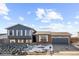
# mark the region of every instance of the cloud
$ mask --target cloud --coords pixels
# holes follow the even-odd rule
[[[75,19],[79,19],[79,15],[77,15],[76,14]]]
[[[36,16],[40,19],[42,19],[43,18],[45,14],[45,10],[44,9],[40,9],[38,8],[36,12]]]
[[[60,30],[64,29],[65,25],[60,23],[52,23],[54,24],[50,24],[47,26],[39,26],[40,31],[41,30],[50,31],[62,31]]]
[[[21,16],[19,16],[19,20],[24,21],[24,18]]]
[[[79,24],[79,22],[77,21],[75,21],[74,24]]]
[[[51,24],[50,24],[46,26],[39,26],[39,30],[51,31],[55,32],[53,31],[58,32],[72,32],[70,33],[75,32],[78,31],[73,29],[76,29],[73,25],[69,24],[57,23],[53,23]],[[74,30],[71,30],[72,29]]]
[[[67,22],[67,24],[71,24],[71,22]]]
[[[64,25],[60,23],[56,24],[50,24],[50,26],[48,26],[54,30],[57,30],[65,28],[64,27]]]
[[[46,23],[50,22],[50,20],[41,20],[42,23]]]
[[[50,24],[46,26],[39,26],[39,29],[37,30],[41,31],[45,31],[58,32],[68,32],[72,34],[72,36],[77,36],[77,32],[79,32],[79,27],[74,25],[75,24],[69,24],[57,23],[54,23]]]
[[[7,20],[11,20],[11,18],[7,16],[3,16],[4,19]]]
[[[53,9],[48,9],[38,8],[36,11],[36,15],[39,20],[41,20],[41,22],[45,22],[45,23],[49,22],[53,20],[63,20],[63,18],[61,14],[57,12],[52,10]]]
[[[5,3],[0,3],[0,15],[8,15],[9,11],[10,11],[6,5]]]
[[[72,36],[77,36],[77,32],[79,32],[79,27],[74,25],[75,24],[68,24],[56,23],[52,23],[54,24],[50,24],[47,26],[39,26],[39,30],[41,31],[45,31],[58,32],[68,32],[72,34]]]

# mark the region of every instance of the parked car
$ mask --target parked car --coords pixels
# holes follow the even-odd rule
[[[43,48],[46,46],[40,45],[36,45],[38,46],[34,46],[31,50],[28,51],[31,52],[43,52],[47,51]]]
[[[53,45],[48,45],[43,48],[48,51],[49,50],[53,51]]]

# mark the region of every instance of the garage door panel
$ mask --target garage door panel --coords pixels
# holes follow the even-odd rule
[[[68,38],[53,38],[53,43],[56,44],[68,44]]]

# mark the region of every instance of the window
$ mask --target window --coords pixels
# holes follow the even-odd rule
[[[27,30],[25,30],[25,36],[27,36]]]
[[[20,30],[20,36],[23,36],[23,30]]]
[[[32,40],[29,40],[29,43],[32,43]]]
[[[11,43],[15,43],[15,39],[11,39],[10,42]]]
[[[16,30],[16,36],[18,36],[18,30]]]
[[[24,43],[24,40],[18,40],[18,43]]]
[[[14,30],[12,30],[12,36],[14,36]]]
[[[26,43],[28,43],[28,40],[26,40]]]
[[[12,37],[12,30],[10,30],[9,33]]]
[[[39,42],[41,42],[41,36],[39,34]]]
[[[32,30],[29,30],[29,34],[31,37],[32,33]]]
[[[39,35],[39,43],[40,41],[44,42],[48,42],[48,35]]]
[[[9,37],[10,33],[9,30],[7,30],[7,34]]]

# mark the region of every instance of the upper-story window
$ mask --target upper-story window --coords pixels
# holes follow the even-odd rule
[[[9,30],[7,30],[7,34],[9,37],[10,33]]]
[[[12,30],[12,36],[14,36],[14,30]]]
[[[16,30],[16,36],[23,36],[23,30]]]
[[[25,36],[27,36],[27,30],[25,30]]]
[[[20,31],[16,30],[16,36],[18,36],[18,32]]]
[[[14,36],[14,30],[8,30],[7,33],[8,31],[8,36]]]
[[[32,30],[29,30],[29,34],[31,37],[32,33]]]
[[[9,30],[9,35],[13,36],[12,35],[12,30]]]
[[[23,30],[20,30],[20,36],[23,36]]]
[[[32,30],[25,30],[25,36],[31,36],[32,34]]]

